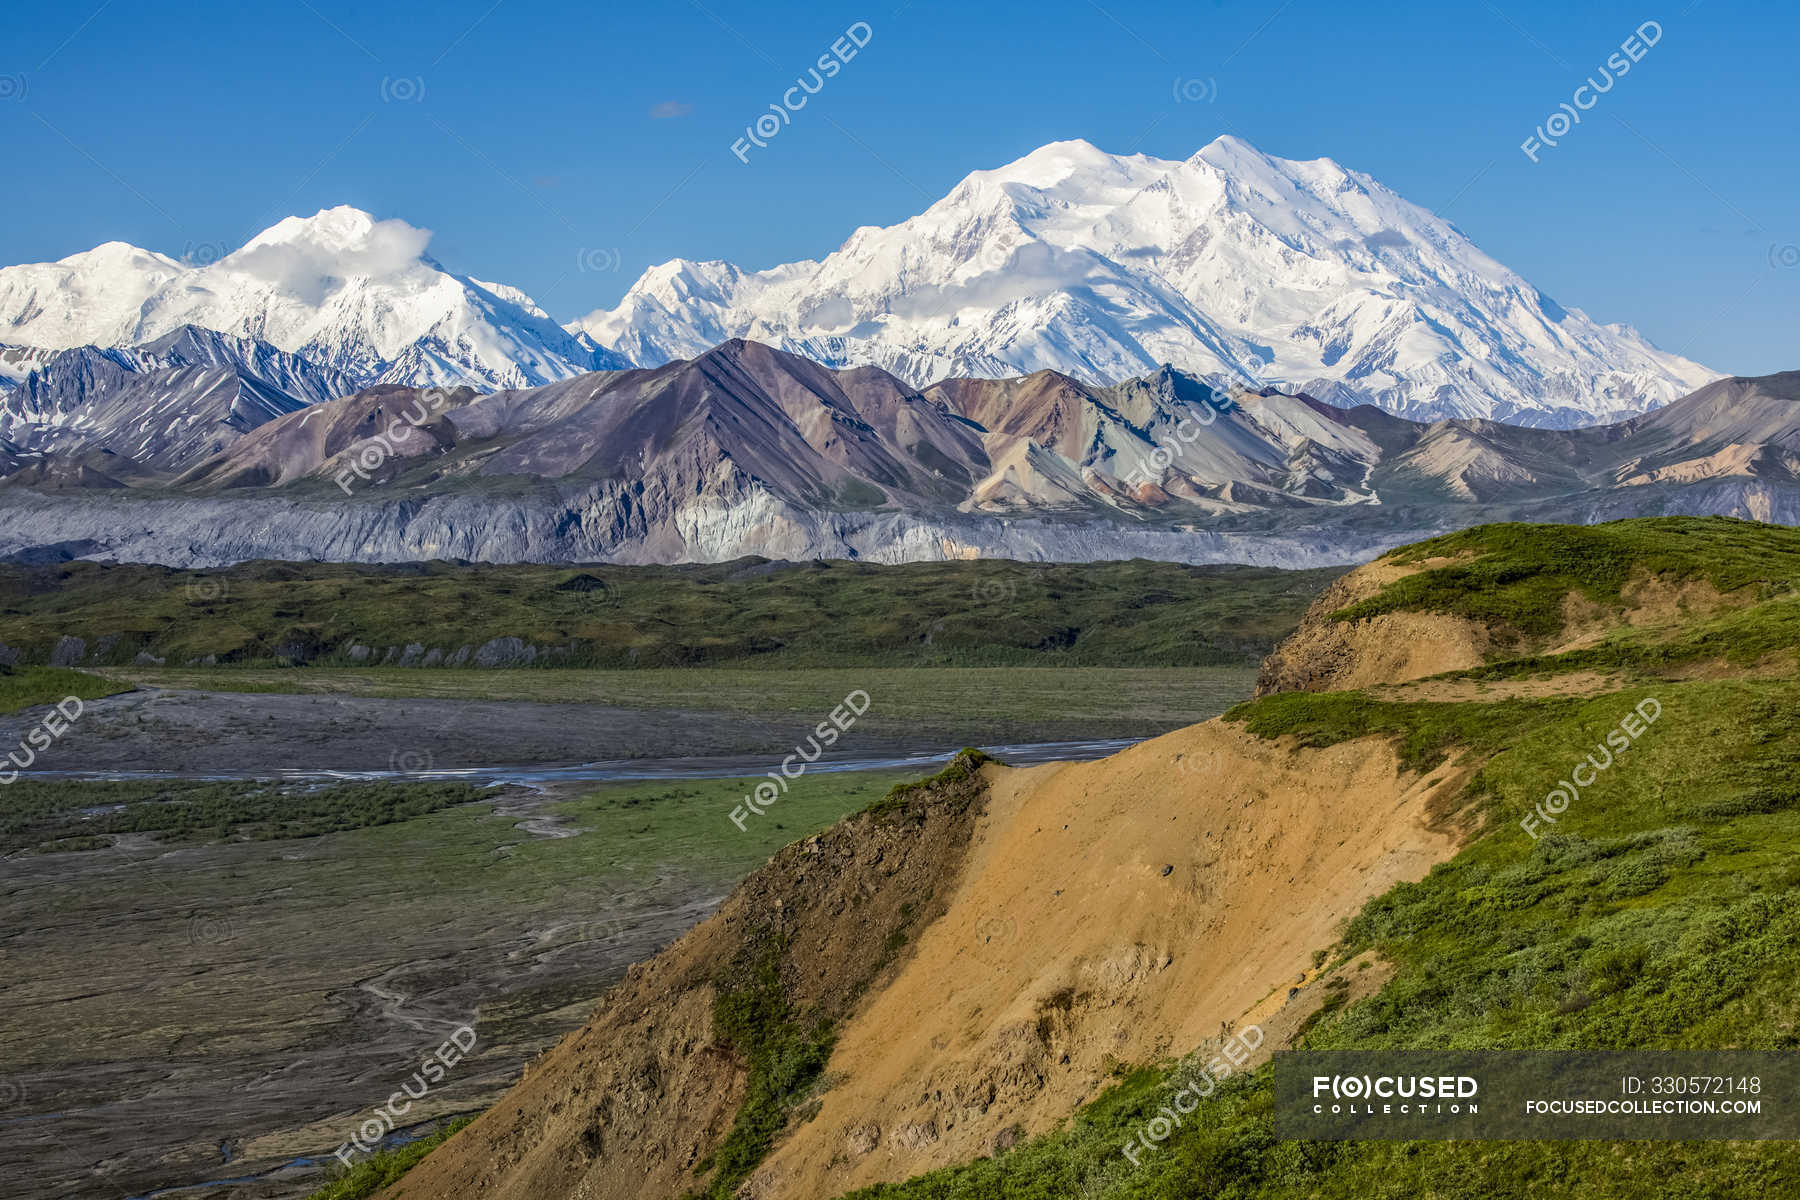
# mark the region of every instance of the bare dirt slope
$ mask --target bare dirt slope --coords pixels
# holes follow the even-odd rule
[[[1279,1004],[1342,919],[1397,880],[1417,878],[1454,850],[1455,833],[1436,819],[1432,801],[1458,788],[1454,768],[1421,780],[1402,773],[1392,749],[1379,739],[1302,751],[1217,721],[1173,733],[1098,763],[1011,770],[990,765],[969,783],[970,795],[933,791],[915,816],[860,817],[779,855],[707,922],[610,993],[589,1025],[546,1056],[498,1107],[430,1157],[391,1192],[392,1197],[605,1198],[678,1196],[709,1178],[694,1171],[719,1149],[750,1078],[743,1055],[722,1037],[712,1013],[725,979],[779,929],[783,983],[795,1011],[832,1020],[838,1036],[812,1104],[800,1106],[738,1196],[812,1198],[970,1158],[1053,1126],[1104,1085],[1113,1065],[1183,1054]]]
[[[1298,752],[1216,720],[1165,736],[1098,763],[991,771],[990,801],[948,911],[924,931],[911,958],[844,1028],[827,1071],[839,1084],[824,1094],[818,1116],[794,1130],[752,1181],[750,1196],[821,1197],[977,1157],[1051,1127],[1103,1087],[1115,1062],[1138,1063],[1188,1053],[1227,1027],[1236,1028],[1305,973],[1312,950],[1334,941],[1338,923],[1398,880],[1419,878],[1455,848],[1451,830],[1433,825],[1430,801],[1451,781],[1445,772],[1423,780],[1405,777],[1385,741]]]
[[[1374,596],[1399,579],[1446,564],[1447,560],[1431,559],[1402,564],[1385,557],[1356,568],[1323,592],[1310,608],[1298,629],[1264,660],[1256,691],[1257,697],[1280,691],[1333,691],[1397,683],[1481,665],[1490,641],[1488,630],[1479,623],[1450,614],[1398,612],[1352,621],[1332,621],[1331,614]]]

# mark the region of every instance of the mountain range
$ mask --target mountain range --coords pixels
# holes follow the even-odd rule
[[[1222,136],[1185,161],[1108,154],[1083,141],[1054,142],[1000,169],[973,172],[924,213],[889,228],[863,227],[825,258],[748,272],[728,263],[678,260],[649,269],[616,307],[584,317],[578,327],[640,364],[691,356],[729,337],[752,338],[836,365],[876,364],[918,387],[948,376],[1008,376],[1050,368],[1090,383],[1112,383],[1170,363],[1219,385],[1234,381],[1301,391],[1342,406],[1368,402],[1412,418],[1483,417],[1533,425],[1566,426],[1620,419],[1670,401],[1717,377],[1716,372],[1656,348],[1627,325],[1605,325],[1560,304],[1481,251],[1451,223],[1327,158],[1297,162],[1266,155],[1237,138]]]
[[[222,390],[195,391],[190,407],[114,402],[107,384],[132,397],[165,372],[102,375],[51,449],[0,442],[0,557],[87,557],[203,566],[252,559],[672,562],[831,557],[897,561],[977,556],[1064,560],[1128,558],[1308,565],[1340,563],[1431,532],[1502,518],[1590,520],[1645,513],[1718,513],[1781,521],[1800,519],[1800,373],[1713,382],[1674,404],[1618,424],[1573,430],[1535,429],[1479,419],[1414,422],[1366,404],[1348,409],[1271,389],[1225,391],[1171,366],[1107,387],[1048,370],[1010,379],[949,379],[920,390],[872,365],[837,369],[758,343],[732,340],[691,359],[494,392],[379,385],[324,403],[227,407]]]
[[[0,268],[0,364],[14,363],[8,374],[16,381],[38,351],[84,346],[136,347],[192,326],[263,342],[363,386],[380,382],[422,386],[468,384],[490,388],[529,386],[625,364],[580,333],[564,330],[518,289],[450,273],[423,252],[431,233],[397,220],[380,220],[353,208],[339,206],[308,218],[287,218],[219,260],[195,265],[116,241],[51,263]]]
[[[1584,521],[1648,513],[1720,513],[1789,521],[1797,515],[1796,375],[1732,380],[1556,302],[1478,249],[1450,223],[1328,159],[1285,161],[1225,136],[1184,161],[1108,154],[1083,141],[1053,143],[997,170],[975,171],[922,214],[888,228],[863,227],[823,259],[754,271],[681,259],[649,269],[613,308],[561,326],[519,289],[449,272],[427,253],[430,231],[344,207],[282,221],[216,261],[188,262],[116,242],[52,263],[0,268],[0,557],[114,558],[200,566],[252,559],[677,562],[766,557],[1110,559],[1336,565],[1445,529],[1505,517]]]
[[[561,326],[520,289],[449,272],[425,252],[431,232],[344,206],[283,220],[216,261],[186,262],[116,241],[54,262],[0,268],[0,392],[17,387],[56,350],[138,348],[192,327],[268,344],[352,385],[469,386],[485,392],[547,385],[591,371],[686,361],[731,338],[754,339],[833,366],[876,365],[916,389],[952,377],[1017,377],[1048,368],[1088,384],[1111,385],[1170,364],[1218,388],[1236,383],[1308,394],[1345,408],[1364,402],[1419,421],[1471,416],[1559,428],[1621,419],[1670,401],[1718,377],[1717,372],[1656,348],[1629,326],[1599,323],[1558,303],[1478,249],[1452,224],[1328,158],[1297,162],[1266,155],[1238,139],[1222,136],[1183,161],[1106,153],[1083,141],[1055,142],[999,169],[975,171],[920,215],[887,228],[861,227],[826,257],[751,272],[728,263],[674,260],[649,268],[615,306]]]
[[[39,483],[61,476],[104,487],[113,474],[141,478],[181,468],[220,451],[237,436],[276,417],[356,390],[354,379],[253,339],[236,338],[186,325],[148,344],[131,348],[84,347],[44,353],[36,367],[0,405],[0,438],[17,462],[36,461],[40,469],[30,478]]]

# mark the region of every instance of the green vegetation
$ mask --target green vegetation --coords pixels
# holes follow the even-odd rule
[[[111,834],[146,833],[168,842],[259,841],[314,837],[393,824],[498,796],[495,790],[466,783],[369,782],[323,786],[262,781],[43,781],[22,779],[0,791],[0,853],[31,847],[43,853],[101,849],[112,844]],[[739,830],[726,816],[757,779],[600,784],[572,799],[543,803],[540,814],[594,837],[527,843],[521,854],[577,855],[587,870],[613,875],[647,871],[659,864],[678,863],[729,879],[751,868],[802,831],[810,833],[881,797],[898,772],[812,774],[792,782],[776,808]]]
[[[1800,530],[1718,517],[1632,519],[1594,526],[1508,524],[1480,526],[1415,544],[1391,555],[1394,562],[1415,563],[1439,557],[1459,560],[1400,579],[1375,596],[1339,611],[1335,619],[1351,620],[1397,611],[1447,612],[1531,637],[1548,637],[1563,629],[1565,597],[1575,591],[1598,605],[1618,609],[1623,603],[1621,589],[1636,577],[1656,576],[1672,582],[1703,579],[1724,594],[1757,584],[1762,598],[1793,591],[1800,578]]]
[[[1357,692],[1333,693],[1279,693],[1229,709],[1224,719],[1244,723],[1251,732],[1263,738],[1294,737],[1298,745],[1317,748],[1363,737],[1386,734],[1395,739],[1404,767],[1417,771],[1431,770],[1453,751],[1487,754],[1524,732],[1566,715],[1581,702],[1561,700],[1443,703],[1377,701]]]
[[[430,669],[130,669],[107,672],[145,686],[247,693],[320,694],[396,698],[511,700],[600,704],[636,709],[670,708],[747,713],[782,711],[812,714],[827,712],[859,686],[877,700],[871,715],[896,714],[913,723],[975,708],[1001,710],[1026,719],[1064,718],[1101,721],[1120,713],[1152,720],[1202,711],[1213,716],[1254,687],[1255,668],[1001,668],[825,668],[793,670],[744,668],[545,671],[517,670],[465,671]]]
[[[1800,1048],[1800,735],[1800,682],[1785,676],[1652,682],[1597,696],[1484,703],[1383,703],[1359,694],[1280,694],[1237,708],[1229,715],[1262,736],[1292,736],[1310,746],[1387,733],[1414,769],[1463,754],[1482,764],[1457,801],[1477,831],[1462,851],[1417,883],[1399,885],[1366,905],[1327,953],[1327,1004],[1301,1035],[1304,1048]],[[854,1193],[858,1200],[1174,1200],[1200,1196],[1366,1200],[1391,1197],[1516,1198],[1782,1197],[1800,1194],[1800,1152],[1780,1142],[1282,1142],[1273,1137],[1270,1069],[1229,1080],[1134,1167],[1121,1150],[1169,1100],[1180,1063],[1135,1068],[1057,1130],[997,1157]],[[1722,590],[1787,576],[1798,534],[1736,522],[1629,522],[1592,531],[1496,526],[1405,551],[1419,557],[1483,547],[1558,575],[1553,589],[1507,571],[1459,576],[1482,594],[1458,597],[1437,581],[1406,592],[1412,602],[1509,621],[1520,630],[1546,630],[1549,596],[1571,583],[1604,602],[1643,565],[1671,576],[1709,578]],[[1663,705],[1658,718],[1535,840],[1519,822],[1647,694]],[[1758,645],[1791,621],[1792,600],[1776,585],[1761,603],[1730,615],[1742,639]],[[1366,951],[1391,963],[1395,973],[1374,995],[1352,1004],[1333,986]],[[1569,547],[1601,547],[1639,556],[1584,565]]]
[[[16,713],[32,707],[55,704],[72,695],[86,701],[132,690],[130,684],[106,679],[77,670],[39,666],[7,667],[0,664],[0,716]]]
[[[717,1150],[695,1166],[697,1176],[718,1168],[704,1190],[690,1194],[696,1200],[729,1200],[767,1154],[801,1096],[820,1076],[829,1058],[834,1039],[829,1022],[816,1017],[808,1021],[793,1010],[780,976],[785,943],[777,934],[765,933],[760,943],[750,942],[715,1004],[713,1032],[749,1065],[746,1091],[730,1131]]]
[[[950,794],[965,795],[972,799],[972,790],[956,787],[973,779],[984,764],[997,761],[978,748],[965,747],[938,773],[924,779],[896,784],[882,799],[867,810],[870,814],[878,816],[902,811],[910,801],[941,791]]]
[[[866,806],[905,776],[900,772],[810,773],[790,782],[788,791],[764,815],[748,817],[741,832],[728,816],[759,779],[695,780],[672,783],[609,784],[572,801],[554,805],[548,810],[574,827],[592,832],[578,841],[590,856],[591,869],[599,873],[650,872],[659,865],[673,863],[704,869],[710,877],[737,880],[795,839],[807,836]]]
[[[1545,724],[1487,763],[1480,778],[1496,820],[1490,832],[1418,884],[1402,885],[1369,905],[1345,930],[1344,952],[1375,949],[1400,967],[1389,986],[1313,1040],[1320,1047],[1417,1045],[1627,1048],[1800,1047],[1800,998],[1791,991],[1800,963],[1800,685],[1698,682],[1658,690],[1664,713],[1537,841],[1525,835],[1517,820],[1632,702],[1624,697],[1598,698],[1570,720]]]
[[[312,1193],[306,1200],[364,1200],[397,1181],[431,1151],[472,1122],[473,1118],[463,1118],[452,1122],[433,1135],[403,1145],[391,1150],[380,1151],[348,1168],[328,1185]]]
[[[230,839],[267,840],[303,837],[394,823],[483,798],[488,790],[465,783],[351,783],[327,786],[287,785],[264,781],[205,782],[180,780],[136,781],[43,781],[20,779],[0,794],[0,853],[35,846],[41,853],[98,849],[111,844],[106,835],[146,832],[170,842]]]
[[[1297,623],[1306,606],[1337,572],[1130,562],[1059,565],[988,560],[887,566],[848,562],[781,563],[748,559],[720,565],[657,567],[424,564],[373,566],[257,562],[211,572],[95,563],[0,567],[0,639],[31,661],[44,661],[63,635],[84,638],[90,661],[122,667],[146,653],[175,667],[210,660],[231,665],[371,665],[398,660],[409,644],[448,657],[507,636],[539,648],[535,665],[619,668],[714,666],[1189,666],[1253,662]]]
[[[1522,655],[1457,674],[1486,680],[1595,671],[1629,677],[1651,677],[1677,670],[1688,664],[1718,660],[1736,667],[1749,667],[1772,655],[1792,655],[1800,646],[1800,592],[1785,592],[1756,607],[1731,609],[1709,618],[1690,621],[1673,630],[1620,628],[1613,630],[1599,643],[1556,654]]]

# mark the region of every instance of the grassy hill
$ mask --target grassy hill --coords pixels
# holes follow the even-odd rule
[[[729,1194],[742,1182],[854,1200],[1187,1200],[1194,1197],[1785,1197],[1800,1194],[1800,1152],[1782,1142],[1282,1142],[1274,1137],[1269,1066],[1229,1078],[1174,1126],[1167,1139],[1128,1158],[1122,1151],[1196,1077],[1196,1062],[1153,1059],[1170,1031],[1193,1016],[1195,990],[1250,976],[1284,1048],[1800,1049],[1800,661],[1787,633],[1800,600],[1800,530],[1716,520],[1631,521],[1582,531],[1550,526],[1484,527],[1395,552],[1316,604],[1287,646],[1293,680],[1338,678],[1307,656],[1369,655],[1381,668],[1356,690],[1280,691],[1088,768],[1001,776],[1013,793],[975,836],[981,849],[959,867],[970,833],[947,835],[920,804],[985,804],[940,783],[899,795],[894,818],[936,838],[950,891],[901,908],[883,945],[893,954],[834,963],[854,931],[881,934],[870,914],[813,893],[842,885],[841,871],[811,865],[819,838],[785,849],[735,893],[723,913],[607,998],[595,1021],[391,1194],[439,1195],[448,1180],[493,1179],[497,1195],[565,1194],[540,1185],[663,1161],[669,1144],[734,1152],[655,1181],[636,1177],[642,1195]],[[626,1071],[671,1031],[705,1051],[679,1091],[647,1090],[649,1116],[626,1126],[556,1103]],[[1316,940],[1269,951],[1253,940],[1227,963],[1212,930],[1259,909],[1241,928],[1281,936],[1342,877],[1317,873],[1334,848],[1373,832],[1371,880],[1340,925],[1319,917]],[[683,1025],[664,1015],[710,985],[728,998],[734,985],[715,965],[731,945],[775,947],[748,1041],[726,1005]],[[877,1140],[900,1131],[887,1156],[958,1135],[956,1165],[854,1191],[813,1185],[858,1169],[880,1179]],[[1458,631],[1457,621],[1481,629],[1477,663],[1423,679],[1420,658],[1387,654],[1382,641]],[[1534,810],[1628,715],[1655,712],[1553,821]],[[1380,857],[1407,839],[1399,804],[1422,803],[1441,850],[1415,873],[1373,874]],[[1121,983],[1087,964],[1111,959],[1117,925],[1148,952],[1175,939],[1150,974]],[[1071,1108],[1045,1104],[1062,1062],[1104,1059],[1099,1089],[1075,1092]],[[858,839],[875,836],[852,820],[821,836],[828,852],[862,863],[882,860]],[[733,1130],[754,1129],[754,1146],[699,1126],[714,1103]],[[1073,970],[1089,990],[1029,990]],[[997,1114],[979,1102],[991,1080],[1011,1090]],[[1033,1105],[1049,1118],[988,1137]],[[892,1123],[940,1111],[959,1128]],[[1280,997],[1310,943],[1314,970]],[[1183,985],[1160,1010],[1158,979],[1181,977]],[[866,1004],[846,1009],[834,998],[870,990]]]
[[[0,715],[7,715],[37,706],[57,703],[72,695],[84,700],[96,699],[130,689],[129,685],[105,680],[84,672],[62,668],[28,666],[17,668],[0,665]]]
[[[1458,614],[1488,623],[1497,647],[1483,668],[1372,693],[1274,694],[1226,714],[1255,732],[1318,747],[1386,731],[1418,769],[1454,756],[1479,765],[1457,801],[1478,831],[1452,860],[1370,902],[1324,953],[1327,995],[1372,953],[1393,966],[1393,977],[1365,1000],[1327,1004],[1297,1044],[1301,1048],[1800,1048],[1800,709],[1794,619],[1800,608],[1800,530],[1724,520],[1644,520],[1599,527],[1489,526],[1421,544],[1390,556],[1392,566],[1435,564],[1324,620],[1351,621],[1396,611]],[[1297,1143],[1272,1136],[1270,1068],[1229,1081],[1136,1167],[1119,1150],[1169,1101],[1181,1063],[1122,1065],[1117,1082],[1057,1131],[988,1159],[855,1193],[858,1200],[1242,1197],[1774,1197],[1800,1194],[1800,1150],[1781,1142]],[[1535,838],[1520,823],[1561,777],[1646,696],[1659,701],[1663,713],[1620,760]],[[1708,586],[1651,620],[1640,620],[1649,601],[1697,579]]]
[[[654,567],[419,564],[368,566],[261,562],[211,572],[90,563],[0,567],[0,640],[29,663],[47,663],[62,637],[82,638],[81,665],[127,665],[144,653],[175,668],[204,660],[233,665],[373,665],[397,661],[410,644],[445,657],[507,637],[540,650],[534,665],[619,668],[705,666],[1198,666],[1253,662],[1296,623],[1310,601],[1338,572],[1126,562],[1064,565],[985,561],[883,565],[824,561],[802,564],[744,560],[721,565]]]

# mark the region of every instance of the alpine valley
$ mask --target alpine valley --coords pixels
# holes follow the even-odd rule
[[[1423,536],[1500,518],[1588,522],[1645,514],[1724,514],[1791,523],[1800,517],[1800,373],[1736,380],[1654,347],[1634,330],[1563,307],[1483,253],[1449,223],[1329,159],[1289,162],[1223,137],[1184,162],[1107,154],[1084,142],[1056,142],[998,170],[974,172],[921,215],[886,229],[862,228],[824,259],[754,271],[684,259],[650,268],[615,307],[561,326],[519,289],[449,272],[426,253],[429,231],[343,207],[280,222],[236,251],[200,265],[114,242],[54,263],[0,268],[0,557],[37,562],[83,557],[204,567],[249,559],[689,562],[738,558],[1161,560],[1307,566],[1349,563]]]

